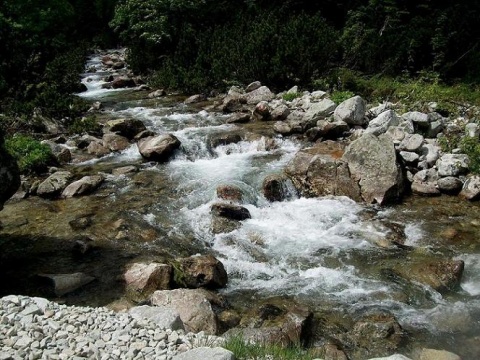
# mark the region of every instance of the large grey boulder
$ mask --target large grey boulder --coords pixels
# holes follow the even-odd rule
[[[155,306],[165,306],[178,312],[187,332],[193,332],[197,333],[201,331],[214,335],[218,333],[218,320],[211,303],[216,301],[215,296],[207,291],[202,289],[176,289],[172,290],[155,291],[151,297],[151,303]]]
[[[400,122],[398,117],[393,110],[387,110],[369,122],[366,132],[367,133],[375,135],[379,135],[385,133],[390,126],[398,126]]]
[[[414,175],[413,180],[411,187],[413,193],[425,196],[436,196],[441,194],[438,188],[437,183],[439,178],[438,173],[435,169],[427,169],[419,171]]]
[[[314,147],[301,150],[296,155],[287,165],[285,169],[285,173],[291,180],[297,190],[304,196],[325,196],[330,195],[347,196],[356,201],[361,201],[360,193],[360,189],[357,182],[351,178],[347,163],[340,159],[344,150],[342,144],[331,141],[316,143]]]
[[[436,163],[438,169],[438,173],[440,177],[453,176],[457,176],[468,172],[469,166],[469,160],[468,155],[464,154],[444,154]]]
[[[177,355],[172,358],[172,360],[231,360],[235,360],[235,355],[230,351],[220,347],[211,348],[209,347],[200,347],[193,349]]]
[[[58,195],[66,188],[68,183],[73,177],[72,173],[65,171],[58,171],[51,175],[39,185],[37,191],[37,195],[43,197],[53,197]]]
[[[424,113],[416,111],[411,111],[413,112],[408,112],[402,115],[402,119],[410,121],[414,123],[417,127],[422,128],[428,128],[430,123],[428,115]]]
[[[2,132],[0,131],[0,197],[0,210],[3,209],[3,204],[16,192],[19,187],[21,183],[19,169],[17,164],[14,158],[8,153],[4,147],[4,141]]]
[[[184,326],[179,314],[175,311],[170,308],[162,306],[153,306],[143,305],[141,306],[136,306],[130,309],[129,313],[133,318],[137,320],[141,320],[146,319],[155,324],[161,329],[184,330]]]
[[[408,134],[399,145],[399,150],[412,152],[416,152],[420,150],[420,149],[424,143],[424,138],[422,135],[418,134]]]
[[[104,180],[104,177],[100,175],[93,175],[91,176],[85,176],[79,180],[76,181],[70,184],[64,189],[61,196],[67,198],[71,197],[83,195],[90,193],[97,189],[101,185]]]
[[[361,190],[361,197],[365,202],[383,204],[396,201],[401,198],[404,190],[404,176],[402,169],[397,160],[396,153],[392,139],[387,135],[381,135],[378,137],[372,134],[367,133],[351,143],[346,149],[342,159],[347,162],[350,173],[353,179],[358,182]]]
[[[155,161],[160,162],[166,162],[172,156],[174,151],[180,147],[181,143],[174,135],[170,134],[165,134],[154,137],[141,138],[137,144],[139,151],[144,158]]]
[[[255,105],[262,101],[270,101],[274,99],[275,95],[269,88],[265,86],[262,86],[258,88],[250,92],[249,92],[242,96],[245,100],[247,104],[251,105]]]
[[[334,112],[334,117],[335,121],[342,121],[350,125],[361,125],[365,124],[366,120],[365,113],[366,115],[366,102],[359,96],[355,96],[344,101],[337,106]]]
[[[332,100],[328,99],[324,99],[319,102],[312,102],[308,107],[305,112],[304,118],[306,121],[313,120],[317,120],[321,118],[325,118],[331,115],[331,113],[336,109],[336,104]]]

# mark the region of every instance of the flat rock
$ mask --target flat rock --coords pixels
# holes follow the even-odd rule
[[[209,347],[199,347],[174,356],[172,360],[231,360],[235,360],[235,356],[232,352],[220,347],[211,348]]]
[[[54,291],[56,296],[62,296],[72,292],[91,282],[96,279],[83,273],[73,273],[71,274],[39,274],[40,277],[45,278],[51,280],[54,287]]]
[[[91,176],[85,176],[79,180],[76,181],[70,184],[64,189],[61,196],[67,198],[76,196],[85,195],[92,192],[98,188],[102,183],[104,181],[104,177],[100,175],[93,175]]]
[[[175,311],[170,308],[163,306],[153,306],[143,305],[141,306],[135,306],[129,310],[129,314],[135,319],[146,319],[156,324],[159,328],[163,329],[180,330],[184,330],[184,326],[179,314]]]
[[[419,356],[418,360],[461,360],[461,358],[457,355],[453,353],[442,350],[428,349],[422,349],[419,355]]]
[[[255,105],[262,101],[270,101],[274,99],[275,95],[269,88],[265,86],[262,86],[254,90],[243,95],[243,97],[248,105]]]

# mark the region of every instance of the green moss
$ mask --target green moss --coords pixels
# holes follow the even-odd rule
[[[17,161],[21,172],[24,173],[41,172],[46,170],[47,166],[53,162],[53,156],[49,146],[41,143],[33,138],[22,134],[18,134],[5,140],[5,146],[7,150]]]
[[[465,136],[460,141],[459,145],[462,152],[468,155],[470,161],[469,166],[470,171],[476,174],[480,174],[480,142],[477,137],[473,137]]]
[[[302,96],[302,93],[298,92],[288,92],[284,94],[283,93],[282,98],[286,101],[293,101],[293,100]]]

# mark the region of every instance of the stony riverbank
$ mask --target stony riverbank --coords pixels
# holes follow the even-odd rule
[[[45,299],[11,295],[0,299],[0,359],[114,359],[170,359],[193,348],[204,346],[215,347],[223,342],[223,338],[203,334],[186,333],[182,329],[174,330],[163,328],[152,320],[142,319],[127,313],[117,313],[102,307],[97,308],[60,305]]]

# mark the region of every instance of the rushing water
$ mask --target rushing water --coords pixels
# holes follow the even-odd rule
[[[237,125],[227,125],[223,114],[203,110],[166,99],[147,100],[145,94],[130,89],[108,90],[101,88],[106,72],[84,73],[84,82],[89,91],[78,95],[88,99],[106,103],[105,117],[110,118],[130,117],[142,120],[148,128],[158,133],[172,133],[180,139],[182,147],[167,164],[143,163],[136,144],[119,153],[70,165],[78,173],[104,172],[108,181],[95,195],[77,199],[46,201],[33,198],[8,204],[2,213],[4,234],[62,237],[72,236],[67,222],[76,216],[94,214],[95,221],[86,234],[121,252],[108,255],[120,267],[134,257],[146,255],[191,255],[197,252],[212,252],[223,262],[229,275],[229,285],[223,292],[233,305],[243,306],[249,302],[271,297],[286,296],[308,305],[315,310],[336,312],[353,316],[371,311],[384,310],[394,314],[403,327],[417,337],[417,341],[462,353],[462,347],[472,347],[480,333],[480,254],[478,206],[450,197],[432,199],[410,198],[403,204],[387,209],[369,208],[343,197],[299,198],[292,188],[288,201],[270,203],[262,196],[261,185],[266,175],[280,172],[304,144],[299,141],[277,136],[263,124],[249,125],[244,129],[244,141],[211,149],[208,145],[209,135],[241,130]],[[391,265],[408,265],[409,260],[426,256],[453,258],[465,261],[465,272],[460,291],[443,296],[425,285],[392,282],[382,269]],[[229,233],[211,234],[210,205],[217,201],[216,187],[223,184],[235,185],[243,190],[243,204],[251,213],[251,219],[243,221],[240,228]],[[412,249],[406,250],[380,246],[391,231],[386,223],[404,224],[405,242]],[[77,295],[69,301],[102,303],[99,290],[119,295],[118,289],[111,289],[113,279],[105,279],[99,284],[87,287],[85,291],[97,292],[97,296]],[[134,163],[141,171],[133,175],[114,176],[110,174],[112,168]],[[101,68],[99,57],[92,57],[86,66]],[[130,225],[121,233],[113,224],[121,220]],[[122,270],[104,270],[114,264],[103,264],[104,274],[119,274]],[[58,264],[59,269],[72,269],[72,264]],[[102,280],[101,265],[95,274]],[[40,210],[32,214],[32,204]]]

